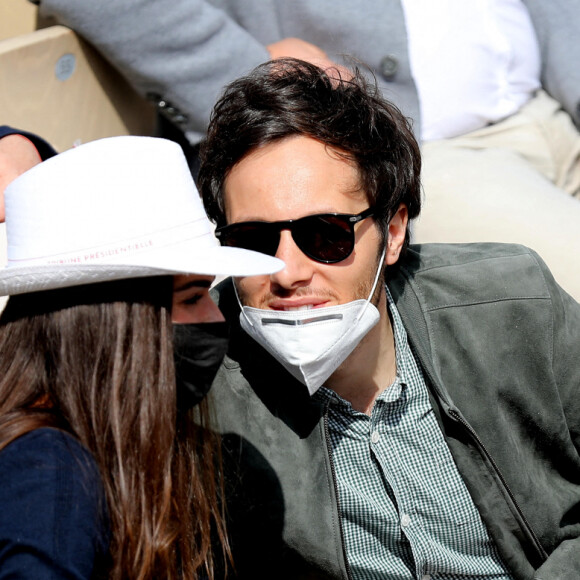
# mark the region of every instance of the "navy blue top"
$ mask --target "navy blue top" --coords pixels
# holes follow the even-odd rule
[[[95,462],[89,452],[69,434],[50,428],[42,428],[21,436],[0,452],[0,579],[75,580],[95,578],[98,567],[104,564],[107,551],[108,537],[105,502],[101,481]]]
[[[36,135],[28,132],[12,128],[8,126],[2,125],[0,128],[0,139],[3,137],[16,134],[21,135],[29,139],[34,145],[39,153],[40,156],[43,161],[56,155],[57,153],[52,146],[50,146],[47,142]]]

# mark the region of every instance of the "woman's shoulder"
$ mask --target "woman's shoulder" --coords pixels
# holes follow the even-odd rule
[[[0,476],[3,480],[12,471],[20,473],[27,472],[32,476],[42,477],[46,484],[46,479],[56,478],[61,471],[69,471],[84,480],[89,481],[94,478],[98,478],[98,470],[91,454],[77,439],[67,432],[52,428],[40,428],[29,432],[17,438],[0,452]]]
[[[68,455],[79,457],[90,457],[90,453],[81,444],[76,437],[69,433],[62,430],[50,427],[43,427],[28,432],[15,439],[0,453],[0,457],[19,453],[24,451],[33,453],[37,451],[53,453]]]
[[[70,434],[51,428],[41,428],[23,435],[12,442],[0,452],[0,577],[3,578],[4,571],[11,570],[16,574],[23,569],[34,569],[41,577],[50,570],[59,569],[68,570],[73,578],[89,578],[92,572],[96,555],[107,549],[106,505],[100,476],[92,455]]]
[[[60,502],[74,501],[78,507],[99,501],[102,487],[98,469],[90,452],[71,434],[52,428],[40,428],[29,432],[15,439],[0,452],[0,487],[3,491],[0,505],[5,502],[12,489],[19,497],[24,494],[36,497],[41,497],[43,501],[56,500]]]

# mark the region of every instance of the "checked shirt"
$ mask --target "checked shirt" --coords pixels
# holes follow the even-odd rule
[[[343,530],[349,566],[353,580],[469,580],[473,579],[508,580],[513,579],[502,562],[458,471],[443,437],[431,406],[424,377],[409,346],[403,324],[387,290],[388,300],[395,340],[397,375],[395,381],[377,399],[370,417],[354,410],[349,403],[324,386],[315,394],[329,403],[328,421],[332,459],[335,465]]]

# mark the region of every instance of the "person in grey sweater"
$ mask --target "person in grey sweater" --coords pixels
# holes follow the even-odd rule
[[[41,14],[67,24],[95,45],[144,96],[156,102],[168,134],[182,143],[186,150],[203,139],[212,106],[224,85],[269,58],[296,57],[324,66],[345,66],[348,54],[369,66],[384,96],[395,103],[412,121],[414,133],[422,141],[424,204],[422,216],[414,225],[414,240],[451,242],[496,241],[523,243],[537,250],[550,266],[559,282],[575,297],[580,299],[580,268],[570,268],[563,254],[580,255],[580,202],[580,67],[580,0],[492,0],[480,3],[448,0],[430,3],[413,0],[360,0],[356,2],[320,0],[243,0],[102,0],[98,3],[69,0],[40,0]],[[195,147],[192,165],[197,168]]]

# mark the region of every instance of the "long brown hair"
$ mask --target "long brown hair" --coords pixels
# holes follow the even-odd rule
[[[99,468],[104,487],[111,533],[109,578],[196,578],[204,574],[213,577],[212,535],[221,541],[225,555],[228,551],[219,499],[218,471],[219,441],[205,426],[209,411],[204,403],[196,410],[197,416],[177,412],[170,309],[172,281],[167,277],[110,282],[12,297],[0,319],[0,450],[16,438],[38,427],[55,427],[71,433],[91,452]]]

